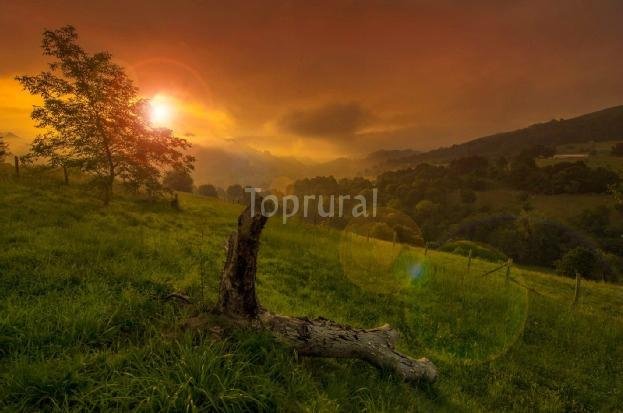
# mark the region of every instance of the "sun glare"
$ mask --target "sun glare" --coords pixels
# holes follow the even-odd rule
[[[151,109],[150,118],[152,123],[157,126],[165,126],[169,124],[172,116],[172,110],[170,104],[164,100],[156,98],[150,102]]]

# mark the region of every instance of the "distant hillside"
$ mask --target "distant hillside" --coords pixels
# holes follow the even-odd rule
[[[207,147],[195,145],[191,151],[196,158],[194,177],[197,184],[209,183],[223,187],[235,183],[282,190],[294,180],[305,177],[322,176],[333,176],[337,178],[357,176],[373,176],[382,171],[377,166],[389,162],[397,162],[404,158],[420,153],[411,149],[399,150],[380,150],[372,153],[362,158],[349,158],[343,157],[324,162],[302,161],[292,157],[275,156],[268,152],[257,151],[250,148]]]
[[[9,151],[13,154],[22,156],[20,155],[26,154],[29,150],[30,142],[26,139],[19,136],[11,132],[0,132],[0,136],[4,138],[5,143],[8,143]]]
[[[424,161],[445,161],[455,158],[473,155],[480,155],[493,157],[513,155],[525,149],[538,144],[553,146],[572,143],[594,141],[599,142],[623,139],[623,106],[617,106],[569,119],[561,119],[537,124],[518,130],[500,133],[480,138],[465,143],[430,151],[423,154],[410,156],[390,161],[385,167],[396,166],[403,166]]]

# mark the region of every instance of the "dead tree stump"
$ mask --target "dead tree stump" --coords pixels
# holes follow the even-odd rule
[[[433,363],[426,358],[414,359],[395,350],[395,343],[399,334],[387,324],[373,329],[359,329],[344,325],[322,318],[312,320],[304,317],[292,317],[272,314],[260,306],[255,290],[257,259],[260,243],[260,235],[268,219],[260,213],[261,198],[256,196],[256,204],[253,208],[249,205],[238,218],[237,230],[229,237],[227,255],[220,283],[217,311],[222,314],[237,321],[270,331],[281,341],[295,349],[299,355],[336,358],[355,358],[363,360],[379,368],[390,370],[406,381],[416,382],[423,381],[432,382],[436,380],[438,373]]]

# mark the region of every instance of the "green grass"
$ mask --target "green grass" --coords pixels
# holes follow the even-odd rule
[[[610,219],[613,225],[618,226],[623,225],[623,215],[613,211],[614,203],[613,195],[607,194],[568,194],[546,195],[533,195],[529,196],[529,204],[533,207],[533,211],[538,213],[548,218],[559,220],[568,220],[577,216],[583,211],[587,209],[593,209],[600,206],[607,206],[611,211]],[[520,191],[508,190],[488,190],[486,191],[478,191],[476,205],[480,207],[485,206],[493,210],[502,210],[519,212],[523,206],[523,202],[518,199]]]
[[[620,141],[606,141],[604,142],[591,142],[561,145],[556,148],[557,154],[589,154],[588,158],[578,159],[584,161],[589,167],[604,167],[612,170],[623,176],[623,157],[612,156],[611,151],[612,147]],[[573,162],[577,159],[559,159],[550,158],[546,159],[541,159],[537,160],[537,164],[542,167],[556,164],[562,162]]]
[[[224,253],[224,241],[233,229],[241,206],[181,194],[182,211],[126,197],[118,198],[106,209],[79,188],[31,182],[24,184],[5,179],[0,188],[0,410],[13,410],[268,411],[616,411],[623,403],[623,287],[584,281],[579,306],[572,308],[573,280],[516,268],[510,274],[515,282],[505,283],[503,271],[482,278],[481,274],[498,265],[475,259],[468,273],[464,256],[414,249],[291,221],[285,227],[277,220],[270,221],[262,237],[258,274],[258,292],[261,303],[272,311],[290,315],[321,316],[365,328],[388,322],[401,331],[400,349],[416,357],[427,356],[439,366],[440,378],[435,385],[412,386],[361,361],[299,358],[266,335],[244,330],[230,332],[223,338],[178,329],[190,311],[163,298],[169,291],[185,291],[196,300],[202,300],[199,261],[206,261],[204,302],[214,304]]]

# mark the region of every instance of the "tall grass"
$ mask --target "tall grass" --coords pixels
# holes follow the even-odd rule
[[[480,276],[497,264],[474,259],[468,272],[466,257],[416,249],[292,221],[287,225],[271,220],[263,234],[258,267],[258,292],[261,303],[273,311],[290,315],[322,316],[360,327],[370,327],[389,322],[401,332],[399,348],[415,357],[428,356],[440,367],[440,381],[432,386],[414,386],[400,382],[392,375],[355,360],[301,359],[268,336],[250,331],[230,331],[220,339],[208,334],[184,332],[178,327],[190,311],[162,299],[169,291],[184,291],[198,301],[202,296],[208,306],[215,303],[226,238],[234,228],[240,206],[188,195],[180,196],[182,210],[121,197],[107,209],[72,186],[55,188],[4,181],[0,185],[0,408],[6,410],[275,411],[492,411],[497,410],[600,411],[617,410],[623,403],[623,288],[585,281],[579,306],[572,307],[573,281],[514,267],[511,278],[534,291],[505,280],[503,272]]]

